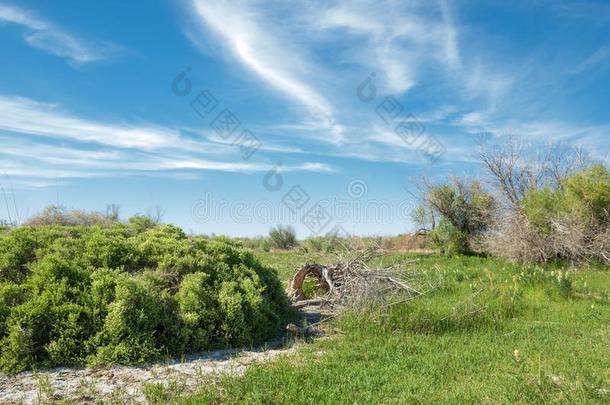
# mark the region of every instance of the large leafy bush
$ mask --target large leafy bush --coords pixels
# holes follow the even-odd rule
[[[502,255],[523,261],[543,262],[551,260],[566,260],[572,262],[580,262],[594,260],[610,262],[610,172],[602,165],[593,165],[585,169],[577,171],[566,177],[553,186],[533,188],[526,192],[520,202],[520,210],[505,222],[493,239],[492,250]]]
[[[595,225],[607,222],[610,217],[610,172],[602,165],[595,165],[587,169],[577,172],[561,183],[559,187],[552,189],[548,186],[541,189],[533,189],[525,195],[523,202],[523,209],[526,216],[538,230],[548,233],[552,230],[552,223],[564,217],[572,217],[587,225]]]
[[[27,369],[65,365],[120,363],[138,363],[164,356],[174,356],[213,348],[255,344],[273,336],[291,313],[277,275],[259,263],[250,252],[225,239],[188,238],[180,229],[172,226],[153,226],[138,218],[125,224],[116,223],[110,227],[90,226],[58,226],[20,227],[0,235],[0,369],[7,372],[16,372]]]

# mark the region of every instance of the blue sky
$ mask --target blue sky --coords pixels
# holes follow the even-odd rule
[[[166,220],[194,232],[236,235],[261,235],[278,222],[293,224],[301,237],[337,228],[351,233],[388,235],[411,230],[412,181],[416,176],[482,175],[475,156],[478,142],[500,142],[510,134],[525,137],[532,147],[553,141],[584,147],[597,159],[609,162],[610,101],[610,3],[603,1],[231,1],[9,1],[0,1],[0,218],[21,220],[52,203],[85,210],[103,210],[107,204],[119,204],[124,217],[162,207]],[[325,210],[315,224],[303,219]]]

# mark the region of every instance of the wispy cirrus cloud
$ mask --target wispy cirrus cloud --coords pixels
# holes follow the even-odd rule
[[[442,134],[447,148],[447,159],[457,161],[472,144],[472,134],[479,132],[503,133],[510,129],[526,137],[544,142],[557,138],[576,143],[599,138],[599,123],[553,116],[543,109],[555,100],[547,88],[567,72],[573,75],[601,68],[610,54],[604,44],[574,68],[574,60],[564,56],[555,60],[563,66],[550,71],[546,53],[535,49],[516,49],[509,33],[499,33],[491,26],[468,14],[473,5],[442,0],[380,1],[368,0],[348,1],[332,0],[313,3],[255,0],[214,2],[206,0],[191,0],[189,4],[202,31],[191,35],[191,40],[221,49],[227,62],[237,61],[266,85],[275,88],[296,104],[304,106],[309,118],[296,122],[272,122],[267,125],[267,133],[292,140],[298,152],[379,161],[414,163],[419,157],[414,148],[404,144],[390,126],[384,127],[374,110],[382,98],[391,95],[400,100],[405,113],[413,113],[431,134]],[[374,103],[362,103],[355,95],[356,86],[373,71],[378,97]],[[552,17],[554,7],[547,3],[539,9]],[[515,13],[530,13],[515,5]]]
[[[449,6],[446,1],[432,2],[392,2],[360,1],[358,2],[338,2],[326,7],[320,7],[307,17],[312,27],[334,33],[338,32],[353,38],[354,48],[348,53],[350,62],[361,64],[374,70],[383,71],[387,89],[396,96],[406,92],[422,80],[420,69],[427,64],[437,64],[449,70],[460,65],[460,53],[457,29]],[[345,41],[345,36],[337,36],[338,40]]]
[[[579,123],[560,119],[550,120],[531,120],[501,119],[495,118],[484,112],[476,111],[465,114],[452,122],[453,125],[474,136],[488,135],[498,140],[509,137],[517,136],[525,142],[532,145],[546,145],[554,143],[566,144],[585,148],[594,159],[605,160],[610,152],[610,148],[606,141],[610,132],[610,124],[590,124],[585,122]]]
[[[131,148],[139,148],[147,150],[175,145],[179,136],[178,131],[154,126],[139,126],[104,123],[81,118],[69,113],[56,104],[40,102],[20,97],[6,97],[0,96],[0,130],[51,137],[58,137],[118,147]]]
[[[306,113],[301,122],[284,126],[291,127],[293,136],[344,145],[362,134],[348,131],[358,113],[359,101],[352,95],[357,84],[349,79],[356,66],[363,71],[381,72],[380,91],[400,96],[424,79],[422,71],[425,65],[440,65],[442,70],[457,69],[461,64],[458,29],[450,6],[446,1],[432,2],[415,1],[405,2],[363,0],[355,2],[330,1],[312,4],[272,1],[225,1],[193,0],[189,2],[197,30],[187,29],[187,35],[193,43],[208,50],[219,47],[229,61],[236,61],[244,68],[297,105],[305,107]],[[338,49],[329,59],[320,51],[326,49]],[[337,76],[337,69],[345,70],[346,77]],[[210,37],[221,41],[211,43]],[[274,131],[279,124],[273,123]]]
[[[23,37],[27,44],[57,56],[66,58],[75,63],[87,63],[110,58],[117,54],[121,48],[110,42],[95,40],[86,40],[75,35],[29,10],[10,4],[0,3],[0,22],[10,23],[18,25],[25,29]]]
[[[165,127],[148,123],[138,125],[100,121],[81,117],[67,111],[59,105],[41,102],[21,97],[0,96],[0,138],[2,142],[0,165],[0,173],[23,178],[67,178],[113,176],[151,172],[215,171],[224,172],[266,172],[276,164],[268,162],[261,150],[256,161],[245,161],[241,159],[237,148],[233,145],[184,136],[181,129]],[[334,169],[326,163],[293,160],[282,167],[283,171],[330,172]],[[267,150],[274,150],[271,144]]]
[[[249,7],[249,2],[238,2],[195,0],[191,2],[201,28],[212,33],[221,40],[225,48],[241,65],[288,98],[305,108],[309,114],[308,119],[318,124],[321,129],[328,131],[334,142],[342,142],[342,129],[340,125],[335,124],[335,112],[333,107],[323,94],[308,80],[312,67],[304,56],[287,42],[280,40],[282,32],[273,32],[270,27],[275,25],[265,24],[259,11]]]

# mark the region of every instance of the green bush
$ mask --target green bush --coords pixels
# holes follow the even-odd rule
[[[572,262],[582,262],[594,260],[608,261],[607,253],[610,246],[610,176],[608,171],[603,165],[594,165],[586,169],[576,172],[563,180],[557,186],[530,190],[525,195],[521,204],[524,221],[519,232],[514,232],[519,243],[524,240],[528,242],[518,244],[517,256],[535,261],[564,260]]]
[[[443,218],[437,227],[429,233],[430,239],[436,248],[440,250],[441,253],[450,255],[457,254],[462,254],[469,253],[470,251],[468,236],[463,232],[459,230],[448,221]]]
[[[565,180],[560,187],[553,189],[549,187],[532,190],[526,194],[522,203],[524,212],[531,224],[544,234],[552,233],[552,221],[570,216],[586,226],[605,223],[610,217],[610,173],[603,165],[595,165],[587,169],[576,173]]]
[[[296,246],[297,242],[296,237],[296,233],[295,229],[291,226],[285,226],[279,225],[273,228],[269,232],[269,239],[272,246],[278,249],[282,249],[286,250],[291,249]]]
[[[268,252],[271,250],[271,245],[268,239],[265,238],[260,241],[259,248],[261,251]]]
[[[326,236],[321,236],[313,237],[309,238],[302,242],[300,247],[303,252],[308,253],[332,253],[337,250],[341,242],[338,236],[334,235],[328,235]]]
[[[152,226],[139,218],[124,224],[117,223],[110,227],[90,226],[61,226],[57,225],[17,228],[0,235],[0,369],[6,372],[17,372],[28,369],[70,365],[122,363],[128,364],[145,362],[163,356],[175,356],[220,347],[251,345],[262,342],[277,333],[291,314],[280,282],[275,272],[261,265],[250,252],[227,239],[188,238],[180,229],[169,225]]]
[[[269,252],[271,248],[270,242],[268,238],[260,236],[256,236],[258,237],[250,238],[244,237],[236,239],[242,246],[252,250],[257,251]]]
[[[603,165],[599,164],[593,166],[588,169],[576,173],[567,179],[564,184],[564,207],[568,210],[573,210],[580,216],[582,220],[588,224],[595,223],[602,223],[610,220],[610,173]]]
[[[422,197],[422,205],[416,208],[413,213],[413,219],[420,226],[432,226],[430,234],[432,242],[444,253],[465,253],[473,250],[474,242],[488,231],[495,215],[498,205],[493,195],[482,186],[480,182],[457,178],[453,178],[450,182],[436,186],[428,186]],[[437,227],[435,218],[441,218]]]
[[[539,190],[533,190],[526,194],[522,204],[524,214],[535,228],[543,234],[548,235],[552,232],[552,220],[555,219],[563,207],[562,195],[556,190],[551,190],[548,186]]]

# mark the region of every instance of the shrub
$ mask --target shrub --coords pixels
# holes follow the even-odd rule
[[[141,279],[130,277],[120,277],[115,287],[115,298],[108,306],[107,312],[102,329],[95,338],[96,342],[103,343],[95,349],[94,361],[102,363],[140,363],[160,355],[162,347],[158,347],[156,333],[161,332],[162,326],[163,300],[144,284]]]
[[[543,189],[530,191],[524,198],[522,204],[523,208],[523,212],[533,227],[534,227],[543,234],[547,235],[551,233],[552,229],[552,222],[557,216],[561,209],[562,202],[561,195],[558,191],[552,190],[548,187],[544,187]]]
[[[83,225],[96,225],[108,227],[118,222],[118,207],[114,206],[110,206],[105,213],[95,212],[88,212],[75,210],[69,211],[64,206],[56,205],[52,205],[43,209],[43,211],[29,219],[25,225],[35,226],[58,225],[66,226]]]
[[[580,171],[569,177],[559,187],[552,189],[548,186],[541,189],[532,190],[525,195],[522,204],[525,215],[537,229],[547,234],[552,231],[552,222],[564,217],[569,216],[579,220],[585,225],[595,225],[605,223],[610,217],[610,173],[601,165],[595,165],[588,169]]]
[[[0,219],[0,233],[3,233],[9,231],[13,226],[14,225],[4,219]]]
[[[438,226],[433,230],[429,234],[430,239],[436,248],[440,250],[441,253],[450,255],[457,254],[462,254],[470,252],[469,242],[466,234],[459,230],[448,221],[442,218]]]
[[[339,237],[335,235],[329,235],[323,236],[312,237],[305,240],[302,244],[300,248],[305,253],[331,253],[337,250],[341,242]]]
[[[565,210],[573,211],[579,216],[582,221],[588,224],[597,224],[604,223],[610,220],[610,173],[602,164],[597,164],[588,169],[577,172],[566,180],[563,187],[564,193],[563,197]]]
[[[238,240],[241,244],[243,246],[250,249],[268,252],[271,247],[268,238],[259,236],[252,238],[239,238]]]
[[[492,252],[509,258],[527,262],[545,262],[559,259],[574,262],[580,262],[593,260],[602,260],[610,263],[610,173],[603,165],[593,165],[587,169],[581,170],[565,178],[554,187],[549,186],[528,190],[520,202],[520,211],[502,220],[498,221],[499,225],[489,239],[489,246]]]
[[[145,232],[145,231],[153,228],[158,225],[155,221],[148,216],[140,215],[136,215],[128,219],[128,226],[133,232],[137,234]]]
[[[0,369],[7,372],[16,372],[28,369],[66,365],[119,363],[129,364],[145,362],[164,355],[176,356],[213,348],[256,344],[273,336],[290,316],[290,308],[276,273],[260,264],[249,251],[225,238],[208,239],[186,236],[180,229],[169,225],[139,227],[143,222],[139,218],[127,224],[118,223],[106,228],[98,226],[62,226],[56,225],[16,228],[0,236]]]
[[[442,252],[451,253],[456,253],[472,251],[474,242],[487,231],[491,223],[497,207],[496,199],[477,181],[469,181],[457,178],[453,178],[450,182],[436,186],[427,185],[422,198],[422,206],[416,208],[413,214],[415,220],[420,226],[432,223],[431,237],[432,241]],[[435,216],[441,219],[436,227]]]
[[[272,246],[278,249],[282,249],[287,250],[292,248],[297,244],[296,238],[296,234],[295,229],[291,226],[286,226],[278,225],[277,227],[273,228],[269,231],[269,236],[270,242]]]

